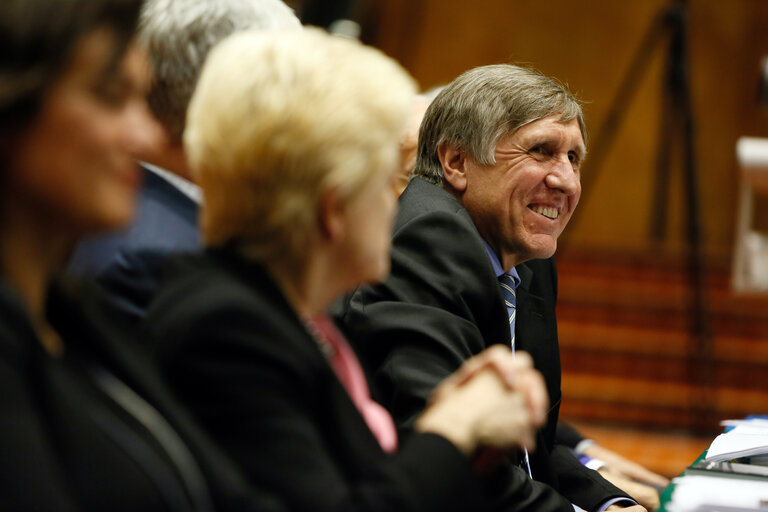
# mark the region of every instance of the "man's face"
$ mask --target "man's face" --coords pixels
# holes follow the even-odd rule
[[[577,119],[563,124],[558,114],[534,121],[501,138],[495,150],[495,164],[488,166],[481,165],[470,159],[465,160],[465,189],[459,191],[462,203],[468,211],[481,235],[497,253],[505,270],[530,259],[551,257],[555,252],[558,237],[567,224],[578,202],[581,191],[579,168],[586,151]]]

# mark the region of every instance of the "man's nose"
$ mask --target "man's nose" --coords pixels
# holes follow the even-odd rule
[[[159,123],[152,114],[144,101],[138,102],[138,101],[130,107],[127,113],[128,120],[126,128],[127,128],[125,136],[127,148],[134,158],[145,160],[151,160],[160,149],[164,140],[165,132]]]
[[[552,162],[552,167],[547,175],[545,179],[546,185],[550,188],[559,190],[567,195],[572,195],[577,193],[580,189],[580,175],[577,169],[574,168],[573,164],[566,154],[562,157],[557,159]]]

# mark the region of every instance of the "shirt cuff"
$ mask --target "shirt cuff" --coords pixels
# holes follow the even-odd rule
[[[602,460],[592,458],[586,455],[582,455],[577,458],[581,464],[588,468],[596,471],[608,465]]]
[[[595,512],[603,512],[610,506],[615,504],[619,504],[626,507],[627,507],[639,504],[634,500],[629,498],[617,497],[619,498],[614,498],[607,501],[600,506]]]
[[[591,439],[583,439],[572,449],[576,454],[581,455],[583,454],[585,450],[597,443]]]

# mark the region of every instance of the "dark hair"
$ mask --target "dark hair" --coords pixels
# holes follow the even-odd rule
[[[97,29],[106,28],[115,35],[115,59],[121,56],[133,35],[137,23],[141,0],[0,0],[0,46],[3,50],[0,56],[0,138],[6,141],[34,119],[47,92],[70,62],[74,49],[82,38]]]

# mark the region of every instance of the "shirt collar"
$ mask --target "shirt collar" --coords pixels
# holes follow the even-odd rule
[[[509,275],[513,280],[515,290],[519,286],[521,279],[515,267],[512,267],[509,271],[505,272],[501,265],[499,258],[489,244],[483,239],[484,247],[489,258],[495,274],[497,278],[498,278],[505,274]]]
[[[186,196],[197,204],[201,204],[202,200],[202,194],[199,186],[184,178],[167,170],[146,162],[141,161],[140,164],[148,170],[166,181]]]

